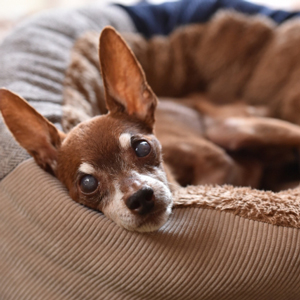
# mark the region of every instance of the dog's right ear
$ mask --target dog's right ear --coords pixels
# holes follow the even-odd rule
[[[132,51],[121,36],[114,28],[108,26],[103,29],[100,38],[99,56],[102,75],[105,89],[107,108],[112,113],[122,112],[140,120],[152,130],[154,122],[154,115],[157,102],[156,96],[148,84],[143,70]]]
[[[33,156],[38,165],[47,171],[55,173],[57,162],[57,150],[60,146],[65,134],[57,130],[55,126],[48,121],[33,108],[21,97],[5,89],[0,89],[0,108],[4,121],[16,140],[22,147],[26,149],[29,154]]]

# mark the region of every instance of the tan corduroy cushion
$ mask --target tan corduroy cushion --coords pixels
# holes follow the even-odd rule
[[[232,213],[213,209],[188,207],[176,208],[169,221],[159,232],[146,234],[131,233],[120,228],[101,214],[81,206],[70,199],[66,191],[58,181],[38,168],[32,160],[27,160],[19,166],[0,183],[0,299],[152,299],[240,299],[300,299],[300,240],[299,229],[279,226],[243,218]]]

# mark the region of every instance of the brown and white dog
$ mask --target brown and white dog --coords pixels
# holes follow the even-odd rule
[[[134,55],[120,35],[111,27],[106,27],[102,32],[100,38],[99,56],[106,97],[106,103],[109,113],[105,115],[97,116],[76,126],[67,135],[60,131],[36,111],[19,96],[5,89],[0,89],[0,109],[6,124],[19,144],[27,150],[41,168],[55,175],[67,188],[72,199],[91,208],[102,211],[109,218],[126,229],[141,232],[158,230],[166,221],[172,210],[172,188],[176,188],[177,182],[182,185],[211,183],[215,184],[230,183],[238,185],[249,183],[251,164],[247,165],[246,169],[227,155],[226,151],[204,138],[205,130],[202,117],[197,110],[169,101],[163,101],[157,106],[157,98],[146,81],[145,75]],[[162,158],[162,148],[164,156],[164,164]]]
[[[55,175],[67,188],[72,199],[91,208],[102,211],[105,215],[121,226],[129,230],[142,231],[152,231],[161,227],[166,221],[171,213],[172,201],[172,196],[162,163],[161,145],[153,133],[154,115],[158,100],[147,83],[143,72],[135,58],[120,36],[111,28],[105,28],[101,35],[100,58],[106,93],[106,101],[109,114],[98,116],[73,128],[67,135],[60,131],[30,106],[27,102],[17,95],[5,89],[0,90],[0,107],[4,121],[19,144],[27,150],[41,168]]]

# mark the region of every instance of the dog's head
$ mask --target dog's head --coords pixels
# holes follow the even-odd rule
[[[5,122],[17,141],[32,155],[39,166],[55,175],[68,189],[72,199],[89,207],[100,210],[107,216],[125,229],[143,232],[156,230],[164,224],[171,212],[172,198],[165,173],[162,166],[161,146],[153,133],[154,117],[157,102],[157,98],[147,83],[142,69],[133,54],[119,34],[112,27],[105,27],[100,37],[100,44],[99,55],[106,96],[106,102],[109,114],[95,117],[88,121],[81,123],[70,131],[67,135],[57,130],[55,126],[38,113],[19,96],[5,89],[0,90],[0,108]]]

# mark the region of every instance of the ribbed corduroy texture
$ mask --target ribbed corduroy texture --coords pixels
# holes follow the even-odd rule
[[[159,232],[146,234],[131,233],[120,228],[101,214],[86,208],[72,201],[59,182],[36,166],[32,159],[21,164],[0,183],[0,300],[15,299],[131,299],[165,299],[240,299],[300,299],[300,238],[298,229],[276,226],[239,217],[231,213],[217,211],[213,209],[191,208],[175,208],[172,216],[168,222]]]

